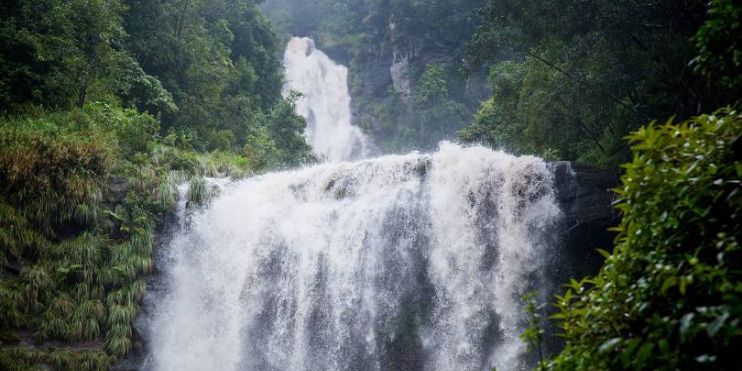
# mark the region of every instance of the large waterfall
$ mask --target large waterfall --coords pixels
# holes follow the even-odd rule
[[[530,157],[517,157],[481,147],[465,147],[443,142],[436,153],[386,156],[353,162],[330,162],[297,170],[272,173],[222,186],[221,195],[196,214],[173,239],[161,264],[168,290],[155,307],[150,333],[150,355],[147,368],[166,370],[484,370],[522,370],[528,367],[526,347],[518,338],[525,321],[519,296],[541,285],[550,234],[560,214],[555,202],[552,173],[541,159]],[[331,100],[344,94],[320,91],[341,89],[340,85],[317,87],[310,84],[339,84],[329,78],[342,70],[304,39],[292,39],[286,57],[291,86],[302,87],[307,98],[299,108],[315,118],[309,136],[315,149],[331,160],[351,159],[366,139],[346,119],[344,111]],[[310,55],[291,57],[298,52]]]

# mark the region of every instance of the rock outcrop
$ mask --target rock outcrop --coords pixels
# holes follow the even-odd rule
[[[561,247],[553,264],[558,281],[563,281],[569,278],[578,277],[596,273],[602,264],[603,258],[596,249],[611,250],[615,234],[607,230],[619,224],[619,214],[613,206],[616,195],[611,189],[619,185],[619,173],[614,170],[606,170],[587,165],[567,162],[555,162],[551,164],[554,172],[556,195],[560,207],[564,214],[561,225],[557,233]]]
[[[553,246],[556,246],[548,257],[546,276],[552,286],[541,288],[542,299],[551,302],[554,294],[563,294],[564,289],[563,285],[573,278],[578,280],[583,277],[596,274],[602,266],[604,259],[596,249],[612,250],[615,233],[607,229],[617,226],[621,217],[613,205],[616,195],[611,189],[619,186],[619,173],[615,170],[606,170],[587,165],[567,162],[554,162],[549,165],[553,170],[557,201],[563,213],[560,224],[555,227]],[[563,339],[557,335],[559,330],[552,321],[545,325],[546,334],[543,344],[544,355],[557,354],[563,347]],[[552,306],[547,306],[545,315],[552,315],[556,309]]]

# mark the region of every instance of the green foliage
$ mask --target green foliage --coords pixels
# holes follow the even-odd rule
[[[520,339],[526,343],[529,351],[533,351],[537,352],[539,361],[543,361],[543,352],[542,345],[545,333],[544,326],[544,320],[542,316],[542,313],[546,305],[545,303],[538,303],[537,301],[539,292],[535,291],[531,291],[523,295],[520,299],[526,304],[524,311],[528,317],[528,325],[524,331],[520,334]]]
[[[35,111],[38,106],[66,110],[75,106],[81,108],[91,101],[146,111],[157,118],[164,132],[190,136],[190,149],[205,150],[239,151],[253,131],[260,127],[273,125],[271,113],[288,104],[280,96],[281,81],[280,46],[270,27],[252,0],[228,1],[179,1],[100,0],[48,1],[10,0],[0,6],[0,113],[13,115]],[[129,130],[127,149],[146,153],[142,147],[159,127],[153,118],[147,117],[148,123],[135,123],[136,128],[113,126],[115,130]],[[288,156],[303,158],[308,154],[289,152]],[[137,117],[135,111],[124,111],[124,114]],[[276,160],[281,165],[296,162]]]
[[[742,4],[733,0],[711,0],[709,4],[708,15],[706,20],[696,33],[694,38],[696,46],[699,50],[699,55],[693,62],[696,70],[713,82],[712,85],[718,85],[724,88],[733,90],[737,94],[742,93],[742,43]]]
[[[0,252],[0,369],[33,369],[43,367],[89,370],[108,369],[113,360],[128,353],[132,345],[133,322],[146,287],[142,277],[151,271],[155,229],[176,206],[178,184],[193,176],[202,187],[198,197],[201,202],[208,196],[203,176],[243,177],[274,166],[296,165],[308,159],[309,150],[302,135],[306,123],[293,111],[293,101],[281,99],[281,69],[277,39],[252,0],[226,1],[51,0],[45,1],[11,0],[0,3]],[[261,153],[259,161],[238,152],[249,145],[250,153]],[[33,349],[21,344],[34,342]]]
[[[151,76],[145,74],[129,54],[121,46],[126,37],[121,16],[125,7],[120,0],[29,1],[21,0],[9,0],[0,5],[3,21],[0,27],[0,111],[11,111],[29,103],[62,108],[68,108],[73,105],[81,107],[90,99],[119,101],[118,96],[132,98],[131,93],[138,91],[140,95],[134,99],[146,100],[156,106],[173,107],[169,95]]]
[[[102,336],[110,337],[114,329],[130,326],[132,318],[111,317],[110,293],[135,286],[142,294],[144,287],[137,277],[150,270],[155,216],[167,210],[161,208],[155,192],[145,189],[144,193],[132,190],[113,210],[108,191],[108,179],[113,172],[124,169],[140,150],[146,152],[156,126],[151,117],[128,110],[118,110],[106,105],[93,104],[70,112],[17,117],[0,121],[0,187],[7,196],[0,200],[0,209],[5,216],[0,223],[0,234],[4,241],[2,255],[5,266],[18,267],[6,272],[0,282],[3,333],[19,330],[30,332],[37,341],[60,340],[67,342],[93,341]],[[47,353],[36,351],[23,355],[30,361],[79,366],[84,369],[106,368],[109,358],[100,361],[78,352]],[[128,347],[106,346],[109,354],[120,355],[128,352]],[[129,295],[127,304],[135,309],[141,296]]]
[[[461,130],[458,135],[463,141],[472,142],[486,143],[498,148],[506,149],[512,152],[537,152],[538,148],[529,148],[531,138],[527,134],[522,121],[518,120],[518,107],[520,93],[525,75],[525,65],[511,61],[497,63],[491,68],[489,78],[493,91],[493,96],[483,103],[479,111],[475,116],[475,124]]]
[[[614,167],[630,158],[630,153],[622,138],[653,118],[665,119],[674,115],[682,119],[734,102],[739,96],[733,93],[734,80],[725,81],[714,69],[722,68],[727,80],[736,78],[734,56],[740,53],[739,32],[732,31],[740,24],[738,7],[730,1],[711,1],[708,21],[702,26],[707,9],[703,2],[656,1],[649,6],[642,3],[605,0],[588,2],[573,0],[547,2],[535,0],[492,0],[482,11],[483,23],[470,41],[466,68],[472,70],[483,65],[489,67],[493,96],[483,104],[474,124],[460,133],[460,139],[505,148],[514,152],[557,155],[562,159]],[[686,65],[696,56],[697,49],[702,50],[696,68],[714,75],[725,89],[694,74]],[[691,40],[696,35],[695,45]]]
[[[164,215],[174,210],[177,194],[176,185],[194,175],[201,186],[199,201],[206,199],[206,187],[201,176],[226,176],[241,177],[252,173],[251,165],[245,157],[229,152],[197,153],[169,145],[158,139],[158,122],[149,115],[100,103],[95,103],[67,112],[47,113],[40,110],[28,115],[0,119],[0,245],[0,262],[2,266],[0,285],[0,331],[2,346],[17,344],[19,337],[29,337],[44,347],[45,342],[68,344],[91,342],[99,345],[97,349],[60,351],[20,348],[0,351],[0,365],[14,365],[9,369],[26,369],[38,363],[46,363],[69,369],[107,369],[112,359],[126,354],[132,346],[132,325],[145,290],[143,275],[151,271],[155,228]]]
[[[304,138],[304,130],[306,123],[304,119],[295,113],[295,106],[297,97],[292,95],[287,100],[283,100],[277,103],[271,110],[268,117],[268,124],[265,126],[270,139],[272,139],[274,147],[271,151],[273,152],[273,160],[269,157],[266,159],[274,161],[278,164],[294,165],[302,163],[309,159],[309,152],[310,148]]]
[[[37,370],[39,364],[50,366],[55,369],[68,370],[95,371],[109,370],[114,358],[101,351],[77,352],[66,350],[31,350],[20,348],[0,349],[0,369],[11,371],[24,371]]]
[[[113,164],[114,150],[107,142],[109,138],[105,132],[89,127],[89,118],[78,111],[70,114],[54,114],[37,119],[27,118],[0,122],[0,186],[11,204],[25,205],[29,211],[24,216],[47,236],[53,238],[65,224],[94,223],[99,219],[102,198],[100,178],[108,174]],[[65,127],[59,125],[66,121]]]
[[[208,186],[203,177],[197,177],[191,180],[188,191],[188,200],[189,204],[194,205],[198,205],[202,204],[207,201],[209,195]]]
[[[190,1],[170,0],[154,2],[150,1],[128,0],[129,9],[125,17],[125,27],[131,37],[127,46],[137,58],[143,70],[159,79],[166,90],[172,92],[174,103],[180,109],[162,112],[162,126],[166,132],[190,136],[190,146],[198,150],[237,151],[249,142],[255,131],[286,122],[275,122],[274,114],[287,104],[280,96],[282,79],[279,55],[282,48],[268,23],[263,17],[252,0],[226,1]],[[290,159],[270,159],[280,164],[292,164],[306,156],[306,152],[294,152],[288,148],[282,148]],[[146,101],[140,99],[135,102],[138,108],[157,113]],[[286,112],[294,117],[288,121],[301,120],[294,112]],[[280,147],[281,138],[272,138]],[[303,126],[297,130],[303,132]]]
[[[419,128],[417,134],[419,138],[417,142],[424,146],[429,147],[435,146],[440,139],[453,135],[456,128],[462,127],[468,120],[468,112],[464,105],[455,101],[450,97],[446,71],[441,65],[434,64],[428,66],[420,77],[412,94],[411,105],[415,113]]]
[[[739,241],[742,209],[740,146],[742,114],[726,108],[713,115],[702,115],[680,123],[650,124],[628,137],[633,143],[633,161],[625,166],[618,206],[623,215],[614,253],[603,252],[607,259],[597,276],[571,282],[565,295],[557,297],[558,314],[554,315],[564,333],[566,347],[556,358],[542,364],[543,369],[564,370],[640,369],[667,370],[687,369],[700,370],[737,370],[742,339],[742,248]]]

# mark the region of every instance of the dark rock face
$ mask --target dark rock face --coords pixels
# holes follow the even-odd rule
[[[619,224],[619,214],[613,205],[616,195],[611,190],[619,185],[618,171],[601,169],[587,165],[567,162],[555,162],[550,164],[553,170],[557,201],[564,214],[558,233],[561,247],[555,262],[558,270],[555,279],[562,281],[567,278],[578,277],[596,273],[602,264],[603,258],[595,249],[600,248],[611,251],[613,245],[614,233],[606,230]]]
[[[106,200],[111,204],[118,204],[122,202],[126,195],[129,189],[129,186],[126,177],[120,176],[110,176],[109,179],[107,191],[106,196]]]
[[[573,278],[578,280],[583,277],[597,274],[605,259],[597,252],[597,248],[612,251],[615,233],[607,230],[619,224],[620,215],[613,206],[616,195],[611,190],[619,185],[619,173],[615,170],[606,170],[587,165],[567,162],[554,162],[549,164],[554,174],[554,185],[558,204],[563,213],[562,221],[554,229],[552,245],[556,247],[547,258],[546,286],[542,288],[543,299],[551,303],[554,294],[563,294],[564,289],[563,285]],[[546,356],[558,353],[563,347],[563,339],[555,335],[560,332],[552,321],[546,325],[546,334],[543,345]],[[548,316],[554,313],[555,307],[549,306],[544,314]]]
[[[384,61],[368,61],[363,71],[352,71],[359,75],[359,83],[352,93],[364,97],[369,97],[373,99],[380,97],[386,97],[389,93],[389,88],[392,84],[392,80],[389,68],[391,67],[391,63]]]

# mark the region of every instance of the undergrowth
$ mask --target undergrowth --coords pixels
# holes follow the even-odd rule
[[[89,104],[85,108],[62,113],[49,113],[39,110],[21,116],[0,119],[0,280],[0,369],[23,370],[44,364],[63,369],[88,370],[107,369],[113,360],[128,353],[132,346],[133,324],[146,288],[143,276],[152,270],[154,234],[164,217],[173,211],[177,200],[177,184],[195,176],[191,197],[205,198],[204,176],[244,177],[251,173],[251,164],[243,155],[228,152],[198,153],[179,146],[171,136],[160,140],[158,122],[151,116],[102,104]],[[74,350],[74,345],[82,342],[93,344],[90,349]]]
[[[623,186],[617,190],[620,200],[618,207],[623,214],[616,246],[612,254],[602,251],[607,259],[602,269],[596,276],[571,282],[565,295],[557,297],[558,312],[554,317],[559,323],[566,341],[565,349],[553,359],[541,364],[544,370],[738,370],[742,344],[742,248],[740,244],[742,220],[742,114],[726,108],[713,115],[702,115],[680,123],[651,124],[630,136],[633,146],[633,161],[625,165],[626,171],[622,178]]]

